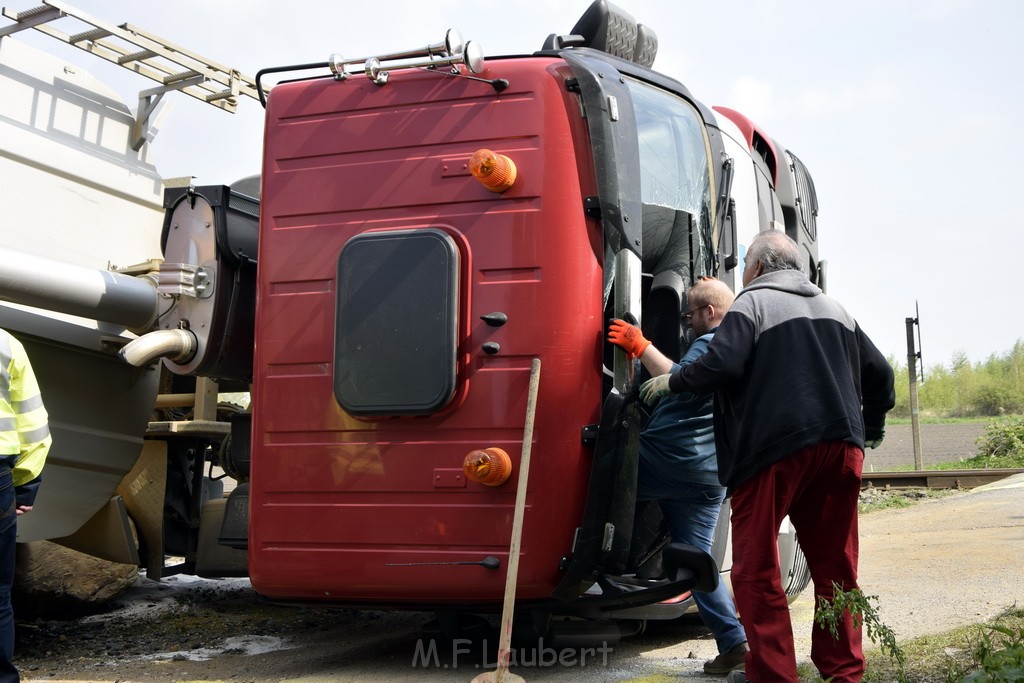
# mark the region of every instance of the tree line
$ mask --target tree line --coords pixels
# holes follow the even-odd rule
[[[1002,354],[993,354],[984,361],[972,363],[962,351],[955,353],[949,365],[941,364],[927,367],[924,374],[925,382],[918,384],[919,414],[923,417],[949,418],[964,417],[993,417],[1024,414],[1024,340],[1018,339],[1010,351]],[[910,418],[909,381],[906,362],[890,357],[889,361],[896,375],[896,405],[888,416],[898,418]]]

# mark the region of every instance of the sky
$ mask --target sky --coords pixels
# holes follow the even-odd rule
[[[1018,198],[1024,182],[1024,88],[1024,51],[1018,35],[1024,23],[1024,4],[1013,0],[861,0],[855,3],[824,3],[813,0],[686,1],[674,0],[619,0],[615,3],[658,33],[659,51],[653,68],[684,83],[700,102],[739,109],[800,158],[813,174],[819,201],[819,257],[828,261],[828,293],[843,303],[883,353],[907,362],[906,321],[919,305],[924,365],[947,364],[960,354],[975,362],[1009,351],[1024,335],[1024,309],[1017,260],[1024,249],[1024,211]],[[400,0],[380,4],[311,0],[278,3],[250,0],[131,2],[124,0],[70,0],[75,8],[116,25],[127,22],[251,76],[265,67],[326,61],[333,52],[357,58],[414,48],[441,40],[449,27],[481,45],[486,55],[527,54],[540,48],[547,35],[568,33],[590,0],[518,0],[514,3]],[[264,111],[256,100],[243,99],[233,116],[183,95],[172,95],[150,150],[162,177],[195,176],[197,184],[226,184],[259,171]],[[19,39],[68,58],[109,84],[134,107],[138,91],[153,86],[152,82],[28,30]],[[37,5],[36,0],[3,0],[8,9],[23,10]]]

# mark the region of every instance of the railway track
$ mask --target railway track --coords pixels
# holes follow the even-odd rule
[[[969,489],[995,482],[1012,475],[1024,473],[1024,469],[1016,468],[1002,469],[925,470],[915,471],[864,472],[862,476],[862,488],[954,488]]]

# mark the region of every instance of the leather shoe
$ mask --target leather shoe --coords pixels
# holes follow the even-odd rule
[[[704,667],[705,673],[714,675],[727,674],[733,671],[743,671],[745,668],[745,659],[746,655],[749,650],[748,644],[745,640],[728,651],[720,654],[712,660],[705,662]]]

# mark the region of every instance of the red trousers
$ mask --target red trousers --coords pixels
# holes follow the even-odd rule
[[[826,442],[799,450],[739,485],[732,496],[732,527],[733,561],[731,577],[737,607],[749,642],[746,673],[752,683],[779,683],[798,680],[793,636],[787,597],[782,587],[777,544],[778,531],[785,516],[789,515],[806,558],[813,582],[816,606],[821,596],[831,601],[834,581],[847,591],[857,588],[858,547],[857,509],[864,455],[862,449],[849,442]],[[846,613],[836,641],[828,630],[813,625],[811,659],[823,677],[838,683],[860,681],[864,671],[861,630]]]

